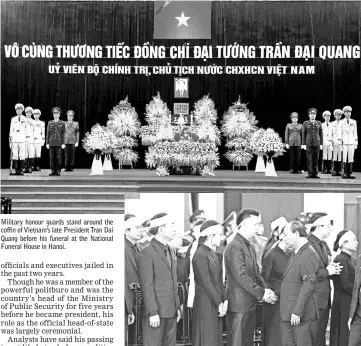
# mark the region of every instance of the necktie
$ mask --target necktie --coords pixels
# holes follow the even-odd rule
[[[349,124],[349,120],[347,120],[347,124]]]
[[[286,268],[284,272],[284,277],[286,273],[289,268],[293,262],[294,261],[295,253],[296,252],[292,252],[288,262]]]
[[[167,246],[165,249],[165,253],[170,267],[171,267],[171,256],[169,250],[169,249]]]
[[[139,248],[137,244],[136,243],[133,247],[134,250],[137,254],[139,252]]]
[[[325,248],[325,246],[321,240],[320,245],[322,251],[323,257],[324,262],[327,263],[328,261],[328,256],[327,252]]]

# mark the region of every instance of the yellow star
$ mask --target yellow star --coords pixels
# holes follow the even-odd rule
[[[188,19],[190,19],[190,17],[186,17],[185,18],[184,13],[182,10],[182,13],[181,17],[174,17],[179,21],[178,26],[178,27],[182,25],[184,25],[188,27],[187,22]]]

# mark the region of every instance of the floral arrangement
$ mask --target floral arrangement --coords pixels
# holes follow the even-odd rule
[[[247,105],[241,102],[239,97],[238,101],[233,103],[229,108],[224,115],[222,123],[222,133],[227,137],[226,147],[229,149],[225,155],[227,159],[235,164],[244,166],[248,164],[252,158],[253,155],[251,147],[251,140],[253,135],[257,129],[256,125],[258,122],[255,117],[254,114],[247,109]]]
[[[207,96],[205,96],[195,104],[195,109],[193,113],[194,122],[192,125],[184,124],[171,124],[170,112],[166,104],[161,100],[159,92],[146,107],[146,118],[148,125],[142,126],[141,130],[142,144],[149,146],[145,161],[148,167],[156,169],[157,175],[164,176],[174,173],[179,174],[201,174],[204,176],[213,175],[213,169],[219,165],[219,156],[217,146],[220,142],[220,132],[216,125],[217,113],[214,107],[214,102]]]
[[[215,143],[219,146],[221,142],[220,139],[220,131],[216,125],[217,117],[217,112],[213,100],[207,95],[195,103],[194,110],[192,113],[196,128],[196,133],[200,141],[207,141]]]
[[[161,100],[159,92],[158,92],[146,107],[146,114],[145,118],[148,123],[148,125],[141,127],[141,134],[142,144],[146,146],[153,146],[160,141],[173,139],[173,133],[172,128],[170,122],[170,117],[171,113],[168,108],[166,103]]]
[[[157,126],[160,126],[161,123],[170,123],[170,118],[171,112],[168,108],[166,103],[161,99],[159,91],[157,94],[158,95],[153,97],[152,101],[146,106],[146,116],[145,118],[148,123],[149,124]]]
[[[95,154],[98,156],[103,153],[107,153],[111,152],[114,148],[116,142],[116,138],[112,132],[107,128],[96,123],[91,129],[91,131],[86,133],[83,139],[83,147],[87,153]]]
[[[260,147],[259,142],[262,138],[264,136],[265,130],[262,128],[261,128],[254,132],[250,140],[250,148],[253,153],[257,155],[264,155],[265,153],[259,150]]]
[[[259,139],[257,144],[256,151],[259,152],[264,153],[267,157],[270,162],[271,158],[283,155],[284,149],[284,145],[281,138],[278,133],[277,133],[272,129],[268,128],[263,134],[260,139]]]
[[[162,168],[159,174],[167,172],[166,168],[174,166],[176,167],[187,166],[192,167],[193,174],[200,172],[206,168],[211,171],[220,164],[216,144],[209,142],[195,142],[182,140],[178,142],[171,142],[167,141],[156,144],[146,155],[146,163],[149,168],[161,167]]]
[[[118,103],[112,110],[108,117],[107,126],[116,138],[115,144],[113,150],[113,155],[119,163],[119,168],[123,165],[132,165],[138,161],[138,154],[132,149],[138,145],[137,141],[134,137],[138,135],[140,131],[140,122],[136,110],[128,101],[128,97]]]

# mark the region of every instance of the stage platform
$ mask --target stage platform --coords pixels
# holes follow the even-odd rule
[[[344,179],[327,174],[319,174],[320,179],[307,179],[305,174],[294,175],[287,172],[277,172],[278,177],[265,177],[263,173],[256,173],[252,171],[237,171],[215,170],[215,177],[204,177],[197,175],[172,175],[164,177],[158,177],[155,170],[137,169],[116,170],[109,172],[104,172],[104,176],[90,176],[90,170],[82,169],[71,172],[62,172],[60,177],[48,177],[49,169],[22,176],[9,176],[9,170],[1,170],[1,192],[9,186],[21,186],[25,188],[31,186],[39,187],[53,185],[64,191],[63,186],[87,186],[95,192],[99,188],[113,185],[116,189],[112,192],[132,193],[153,192],[225,192],[231,190],[236,190],[242,192],[341,192],[361,192],[361,173],[354,173],[356,179]]]
[[[130,169],[105,172],[103,176],[90,176],[90,170],[82,169],[71,172],[62,172],[60,177],[49,177],[49,170],[45,170],[22,176],[9,176],[9,170],[1,170],[1,196],[12,198],[12,213],[29,214],[69,214],[124,214],[125,199],[138,198],[140,193],[190,192],[209,193],[221,193],[233,191],[246,192],[277,192],[281,193],[304,192],[330,192],[334,193],[361,192],[361,173],[355,173],[356,180],[344,179],[321,174],[321,179],[307,179],[305,174],[294,175],[287,172],[277,172],[278,177],[265,177],[264,174],[251,171],[234,171],[216,170],[214,177],[174,175],[163,177],[158,177],[155,170]]]

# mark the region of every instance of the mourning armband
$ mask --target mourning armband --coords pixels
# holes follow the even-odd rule
[[[305,282],[309,282],[313,284],[317,282],[317,279],[315,274],[306,274],[308,275],[303,275],[302,277],[302,281]]]

